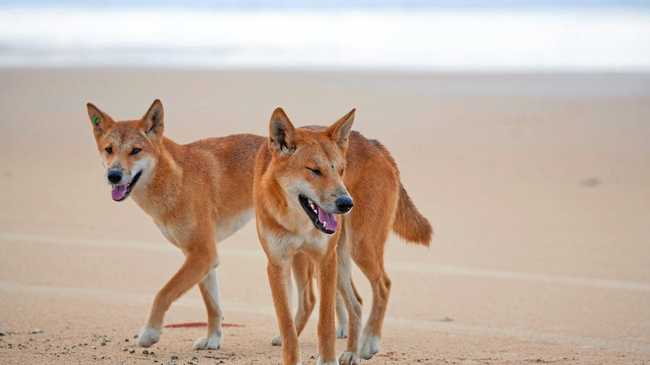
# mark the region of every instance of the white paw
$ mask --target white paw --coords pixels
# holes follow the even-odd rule
[[[339,358],[339,364],[342,365],[359,365],[360,363],[360,359],[357,355],[356,353],[347,351],[343,352]]]
[[[317,361],[317,365],[339,365],[337,361],[336,360],[330,361],[324,361],[319,357]]]
[[[158,342],[160,338],[161,330],[145,326],[141,330],[138,336],[137,340],[138,346],[143,347],[149,347]]]
[[[339,339],[343,339],[348,337],[348,331],[347,326],[340,326],[336,331],[336,337]]]
[[[282,344],[282,339],[280,335],[273,337],[271,341],[272,346],[281,346]]]
[[[214,334],[208,337],[203,337],[196,340],[193,345],[193,350],[217,350],[220,348],[223,337],[221,334]]]
[[[367,360],[373,357],[377,353],[379,352],[380,348],[380,337],[376,336],[370,336],[364,335],[364,337],[362,340],[362,345],[360,353],[362,358]]]

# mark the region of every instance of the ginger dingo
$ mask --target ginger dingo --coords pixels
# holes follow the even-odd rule
[[[205,139],[182,146],[163,136],[164,112],[160,101],[156,100],[141,119],[117,122],[91,103],[86,104],[99,152],[106,168],[106,177],[111,187],[112,200],[122,201],[130,196],[154,221],[166,238],[184,253],[185,261],[179,270],[156,295],[148,320],[138,336],[137,344],[146,348],[159,341],[164,315],[173,302],[197,283],[207,310],[208,326],[207,336],[199,339],[192,345],[196,349],[219,349],[223,338],[222,327],[223,312],[220,303],[216,268],[218,264],[216,243],[225,239],[243,226],[252,216],[252,185],[255,154],[265,139],[258,136],[243,134],[219,138]]]
[[[283,365],[300,364],[298,336],[303,329],[315,304],[311,277],[317,273],[320,290],[320,309],[318,326],[319,350],[318,364],[359,364],[359,356],[370,359],[379,349],[379,341],[391,284],[383,265],[384,245],[391,229],[406,240],[426,245],[431,241],[432,226],[417,210],[400,182],[397,166],[387,150],[378,142],[351,131],[355,110],[350,112],[328,128],[311,127],[295,128],[283,110],[278,107],[271,116],[269,141],[260,147],[256,160],[253,192],[258,236],[268,259],[267,270],[283,346]],[[350,268],[351,257],[370,281],[373,291],[373,305],[360,345],[361,300],[351,279]],[[347,310],[349,331],[347,348],[337,362],[335,352],[335,307],[337,289]],[[294,321],[291,316],[290,297],[292,268],[298,291],[299,307]],[[339,310],[339,317],[345,316],[345,310]]]

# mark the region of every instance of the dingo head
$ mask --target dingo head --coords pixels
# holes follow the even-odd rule
[[[107,114],[91,103],[87,103],[87,108],[99,152],[107,170],[106,177],[112,188],[112,198],[116,201],[121,201],[127,198],[134,188],[146,184],[156,163],[163,137],[164,122],[163,121],[164,113],[162,104],[159,100],[155,100],[143,117],[138,120],[116,122]]]
[[[349,212],[353,206],[353,201],[343,182],[343,177],[346,165],[346,153],[355,111],[354,109],[328,128],[309,127],[295,129],[283,109],[277,108],[271,116],[269,146],[273,157],[269,166],[285,195],[289,207],[302,211],[298,216],[309,220],[319,230],[327,234],[333,234],[337,228],[337,222],[333,214],[343,214]]]

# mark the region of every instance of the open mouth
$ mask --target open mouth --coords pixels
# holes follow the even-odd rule
[[[337,226],[337,222],[333,214],[329,213],[325,211],[319,206],[314,202],[308,198],[300,194],[299,200],[303,208],[310,219],[316,228],[327,234],[333,234],[336,230]]]
[[[118,185],[112,185],[112,199],[117,202],[121,201],[127,198],[130,193],[140,177],[143,171],[140,171],[132,178],[130,183]]]

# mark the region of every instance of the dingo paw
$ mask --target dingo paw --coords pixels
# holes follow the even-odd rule
[[[379,352],[380,348],[380,336],[374,336],[370,335],[368,336],[364,336],[360,353],[362,358],[367,360],[373,357],[377,353]]]
[[[317,365],[339,365],[337,361],[336,360],[330,361],[324,361],[319,357],[317,361]]]
[[[149,347],[158,342],[161,334],[161,330],[145,326],[141,330],[138,336],[137,341],[138,346],[143,347]]]
[[[193,344],[193,350],[217,350],[220,348],[223,336],[219,334],[214,334],[208,337],[203,337],[196,340]]]
[[[360,359],[357,355],[356,353],[347,351],[343,352],[339,358],[339,364],[342,365],[359,365],[360,361]]]
[[[282,344],[282,340],[281,336],[277,335],[279,336],[274,336],[271,341],[272,346],[281,346]]]

